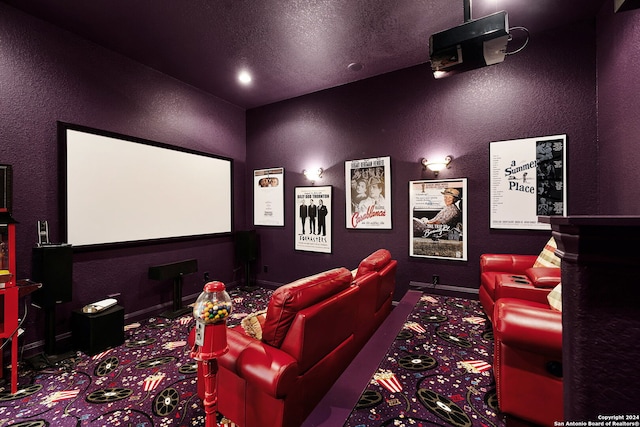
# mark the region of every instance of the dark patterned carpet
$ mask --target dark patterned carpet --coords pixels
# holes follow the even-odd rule
[[[50,368],[38,371],[22,367],[19,373],[19,388],[17,394],[11,394],[8,385],[0,389],[0,427],[79,426],[183,427],[204,425],[204,411],[196,393],[196,372],[194,360],[190,358],[186,338],[195,321],[190,314],[176,319],[153,318],[125,326],[125,344],[93,356],[79,353],[75,357]],[[492,338],[490,332],[486,332],[479,302],[447,297],[425,295],[417,305],[386,357],[380,364],[364,394],[345,426],[504,426],[503,420],[496,414],[492,370]],[[230,326],[237,325],[246,314],[265,308],[272,291],[259,289],[248,294],[234,290],[230,292],[234,305],[234,311],[228,322]]]
[[[486,322],[479,301],[433,295],[423,295],[373,376],[369,384],[345,425],[349,427],[376,426],[466,426],[505,426],[505,421],[497,411],[497,401],[492,371],[493,335],[485,326]]]

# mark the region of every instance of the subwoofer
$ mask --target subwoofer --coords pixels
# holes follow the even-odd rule
[[[82,310],[74,310],[72,313],[72,335],[74,348],[82,351],[89,355],[94,355],[111,347],[116,347],[124,343],[124,307],[116,305],[95,314],[87,314],[82,312]]]
[[[50,245],[33,248],[32,257],[32,280],[42,283],[42,287],[32,294],[32,302],[42,307],[54,306],[56,303],[69,302],[72,300],[72,246],[65,243],[65,245]]]

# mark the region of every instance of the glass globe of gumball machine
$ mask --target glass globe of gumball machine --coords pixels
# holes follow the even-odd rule
[[[202,292],[194,304],[193,315],[196,320],[195,341],[191,353],[191,357],[198,361],[199,369],[202,369],[203,375],[205,395],[203,400],[203,404],[206,416],[205,427],[213,427],[217,425],[216,417],[217,399],[216,377],[218,369],[217,358],[225,354],[228,350],[226,331],[227,327],[226,322],[232,310],[231,300],[222,282],[214,281],[206,283]]]

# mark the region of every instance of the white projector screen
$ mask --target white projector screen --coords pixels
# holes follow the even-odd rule
[[[74,125],[59,123],[62,157],[63,222],[66,230],[66,242],[76,247],[126,243],[227,233],[232,232],[232,160],[204,153]]]

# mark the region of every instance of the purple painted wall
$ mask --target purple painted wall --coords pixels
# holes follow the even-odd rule
[[[234,208],[236,225],[243,228],[245,193],[245,111],[123,57],[21,13],[0,2],[0,163],[12,164],[14,173],[14,216],[20,223],[17,227],[17,261],[19,278],[31,277],[31,250],[37,240],[36,220],[49,220],[52,242],[62,241],[59,229],[57,144],[56,121],[65,121],[234,158]],[[148,266],[195,258],[199,261],[199,273],[185,277],[184,296],[201,292],[202,272],[209,271],[212,277],[229,283],[233,278],[233,240],[229,237],[198,240],[74,254],[73,302],[58,305],[58,333],[70,330],[69,311],[113,293],[121,292],[119,299],[129,314],[172,301],[171,283],[154,282],[147,279]],[[27,342],[33,341],[33,331],[40,331],[37,337],[41,339],[45,320],[40,310],[31,310],[27,321],[35,327],[27,327]],[[171,206],[169,197],[166,209],[188,209],[190,206]]]
[[[640,188],[636,185],[640,163],[640,85],[636,78],[640,65],[640,9],[613,14],[613,1],[608,1],[602,8],[598,18],[597,66],[598,84],[598,138],[599,142],[598,163],[598,192],[601,202],[600,213],[616,215],[640,215]]]
[[[568,137],[569,177],[569,214],[597,212],[597,194],[593,190],[593,179],[583,179],[584,171],[594,171],[596,166],[596,118],[595,23],[587,22],[556,32],[537,35],[521,53],[507,58],[504,63],[440,80],[433,79],[426,64],[248,111],[247,116],[247,170],[275,167],[285,167],[285,228],[257,227],[262,239],[262,253],[258,268],[259,280],[283,282],[339,264],[354,269],[361,258],[379,247],[387,247],[399,261],[398,276],[399,293],[404,293],[410,281],[430,282],[433,273],[440,275],[441,283],[476,288],[478,284],[480,254],[486,252],[539,253],[550,232],[489,230],[489,183],[488,160],[489,142],[566,133]],[[447,155],[455,157],[451,168],[440,173],[439,179],[468,177],[468,262],[409,258],[408,253],[408,181],[434,177],[422,171],[419,159]],[[391,155],[392,168],[393,230],[346,230],[344,223],[345,200],[344,161]],[[326,169],[321,185],[332,185],[334,189],[333,255],[293,251],[294,187],[308,185],[301,172],[314,163]],[[253,224],[253,210],[247,209],[246,224]],[[247,206],[252,207],[252,191],[247,191]],[[262,265],[269,266],[268,273],[263,272]]]
[[[258,227],[262,245],[257,279],[278,284],[340,264],[354,269],[361,258],[379,247],[388,247],[400,262],[398,277],[399,294],[403,293],[410,281],[430,282],[432,274],[439,274],[442,283],[477,288],[479,254],[486,252],[537,253],[548,237],[548,232],[489,230],[488,167],[489,142],[562,133],[569,135],[569,214],[599,213],[598,193],[606,205],[600,209],[606,213],[637,213],[635,190],[615,184],[636,170],[638,155],[632,151],[638,108],[637,86],[632,88],[631,67],[605,68],[601,45],[633,45],[638,41],[637,12],[600,17],[598,33],[600,118],[596,109],[596,27],[592,21],[535,36],[525,50],[500,64],[437,81],[431,77],[427,64],[248,111],[243,110],[1,4],[0,8],[0,162],[14,165],[14,215],[18,220],[18,276],[29,278],[36,220],[50,220],[53,241],[60,241],[59,224],[56,120],[75,123],[234,158],[234,204],[236,229],[250,228],[253,221],[251,178],[253,169],[281,166],[285,168],[285,227]],[[147,280],[147,266],[196,257],[201,269],[226,282],[235,280],[232,238],[217,238],[74,254],[74,302],[58,307],[59,332],[69,329],[68,311],[118,291],[128,313],[140,312],[171,300],[170,288]],[[453,167],[441,173],[440,178],[468,177],[468,262],[409,258],[408,253],[408,180],[432,178],[419,165],[420,158],[453,154]],[[347,230],[344,225],[344,161],[386,155],[392,158],[393,230]],[[294,187],[307,185],[301,171],[316,162],[326,169],[322,183],[334,186],[333,253],[328,255],[293,251]],[[41,312],[30,312],[27,338],[44,324]],[[186,277],[184,295],[199,292],[201,274]],[[619,163],[605,172],[586,173],[612,157]],[[632,108],[617,112],[619,98]],[[636,66],[640,55],[635,51],[627,58]],[[604,150],[597,151],[598,124]],[[610,204],[609,191],[614,191],[615,203]],[[600,192],[592,187],[600,180]],[[620,116],[628,118],[618,127]]]

